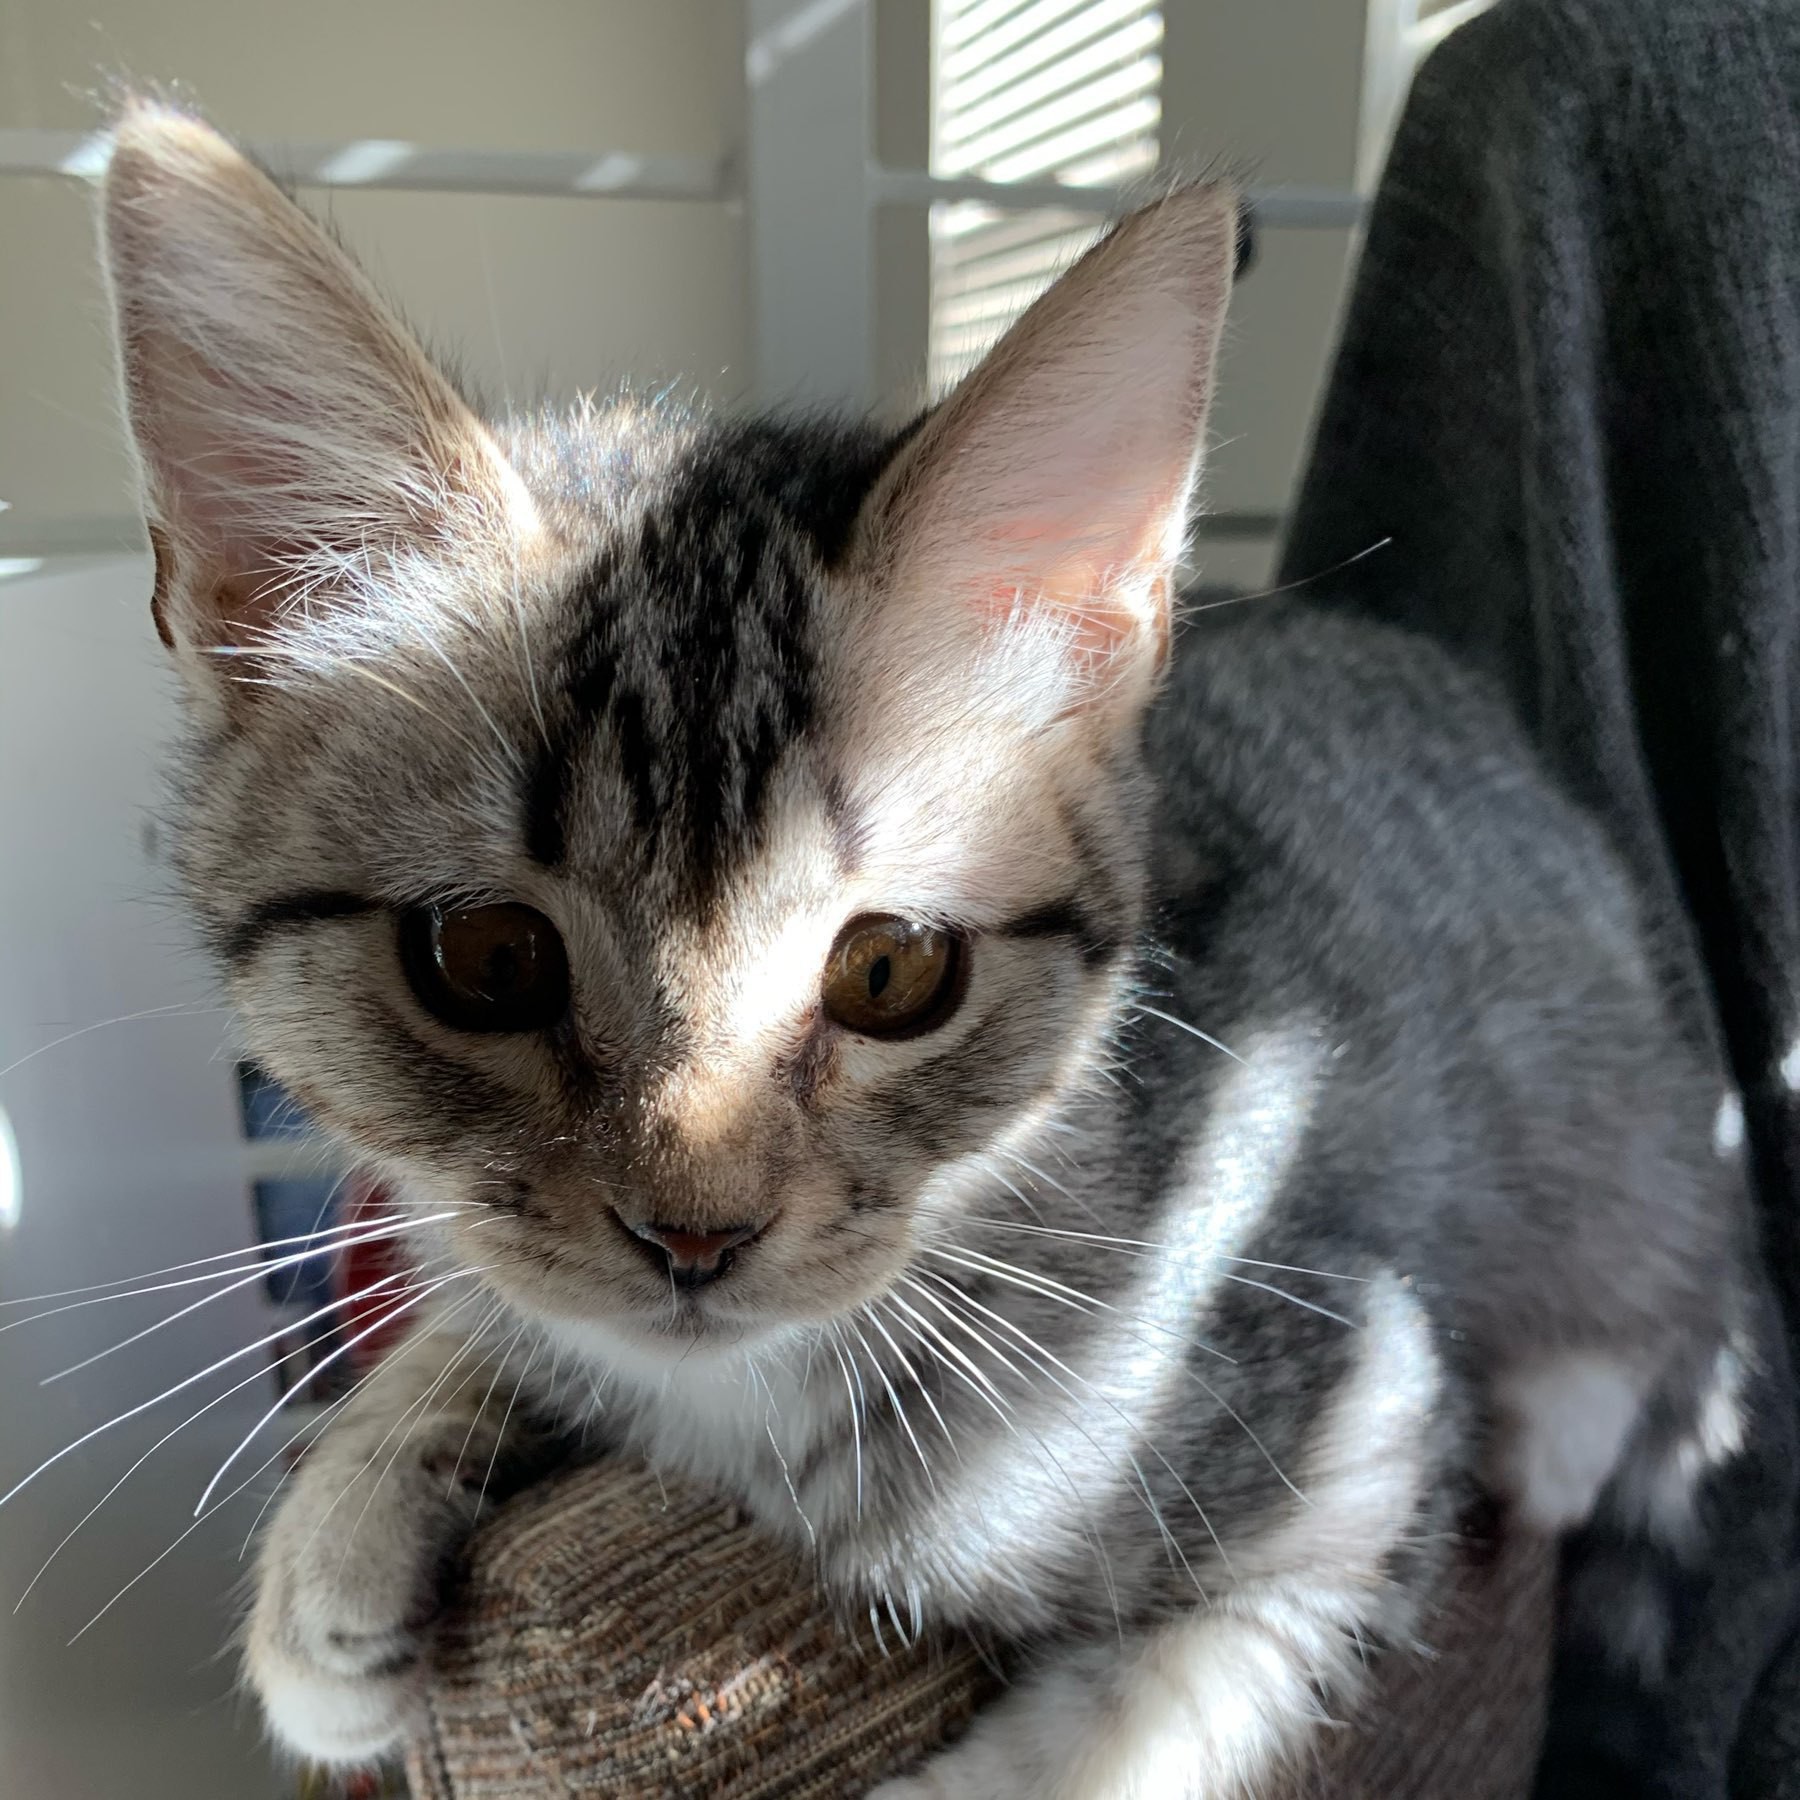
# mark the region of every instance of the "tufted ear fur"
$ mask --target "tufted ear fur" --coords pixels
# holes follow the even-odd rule
[[[865,553],[872,556],[904,630],[942,644],[1025,622],[1080,695],[1146,699],[1167,650],[1173,576],[1184,545],[1235,255],[1237,204],[1229,188],[1201,184],[1177,192],[1127,218],[1040,298],[924,426],[873,500],[865,520]]]
[[[207,125],[159,104],[133,101],[120,116],[104,194],[104,247],[116,312],[130,422],[141,461],[157,571],[153,605],[160,635],[203,680],[213,652],[252,649],[291,618],[365,594],[397,560],[463,555],[529,523],[530,500],[485,429],[328,234]]]

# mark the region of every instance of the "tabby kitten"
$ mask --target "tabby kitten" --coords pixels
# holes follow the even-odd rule
[[[391,1291],[418,1327],[302,1465],[262,1543],[247,1665],[275,1736],[310,1757],[353,1763],[394,1749],[419,1713],[439,1574],[469,1528],[487,1467],[579,1429],[738,1497],[763,1531],[811,1556],[830,1595],[900,1627],[963,1626],[1029,1651],[1027,1671],[962,1740],[879,1793],[964,1800],[1251,1795],[1357,1692],[1367,1646],[1416,1634],[1455,1507],[1475,1479],[1498,1484],[1526,1525],[1556,1533],[1594,1515],[1653,1572],[1702,1555],[1698,1486],[1740,1448],[1750,1376],[1743,1172],[1710,1142],[1718,1083],[1682,1051],[1651,979],[1632,897],[1594,827],[1551,790],[1488,695],[1422,643],[1275,600],[1177,622],[1172,605],[1232,272],[1235,201],[1217,186],[1181,190],[1127,219],[1034,306],[955,395],[911,429],[710,419],[627,402],[494,426],[479,421],[321,229],[204,125],[143,103],[124,113],[105,194],[106,244],[156,553],[155,617],[191,692],[182,867],[259,1059],[432,1225],[418,1283]],[[1588,1617],[1631,1682],[1652,1693],[1674,1663],[1669,1594],[1635,1573],[1629,1601]]]

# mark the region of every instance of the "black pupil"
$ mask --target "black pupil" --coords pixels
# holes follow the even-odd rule
[[[468,908],[416,907],[402,918],[398,945],[404,972],[418,999],[440,1020],[456,1029],[477,1032],[522,1032],[548,1029],[566,1012],[570,997],[569,971],[563,942],[550,920],[521,903],[502,903]]]
[[[494,947],[486,958],[482,991],[489,996],[497,998],[504,997],[514,992],[520,984],[523,970],[518,946],[503,943]]]
[[[868,973],[868,989],[871,998],[879,997],[889,984],[892,975],[891,958],[885,953],[870,965]]]

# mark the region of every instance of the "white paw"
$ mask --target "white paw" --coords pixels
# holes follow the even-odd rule
[[[881,1783],[869,1793],[866,1800],[1027,1800],[1022,1790],[1014,1791],[993,1781],[990,1772],[984,1772],[978,1765],[978,1760],[959,1756],[953,1750],[932,1756],[910,1773]]]
[[[362,1768],[379,1762],[400,1750],[423,1716],[425,1688],[423,1652],[410,1648],[399,1652],[391,1673],[334,1673],[302,1656],[259,1667],[255,1680],[269,1729],[286,1748],[309,1761],[330,1766]]]
[[[328,1434],[302,1464],[261,1545],[245,1663],[273,1735],[292,1752],[326,1765],[367,1765],[399,1749],[422,1716],[428,1679],[431,1630],[441,1604],[442,1581],[472,1522],[475,1498],[465,1478],[452,1483],[441,1446],[406,1444],[388,1467],[392,1443],[373,1456],[366,1433]]]
[[[1648,1379],[1616,1359],[1595,1353],[1569,1352],[1506,1375],[1497,1386],[1504,1418],[1499,1443],[1498,1485],[1511,1501],[1522,1524],[1555,1536],[1585,1522],[1617,1464],[1642,1408]]]
[[[909,1775],[885,1781],[868,1793],[867,1800],[952,1800],[950,1793],[934,1779],[923,1775]]]

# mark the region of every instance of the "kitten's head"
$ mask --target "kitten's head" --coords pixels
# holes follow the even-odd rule
[[[1181,550],[1233,256],[1234,202],[1220,189],[1187,189],[1129,219],[1042,298],[956,394],[910,431],[720,424],[626,403],[494,429],[482,424],[321,229],[205,126],[147,105],[124,116],[106,190],[106,244],[156,549],[156,624],[189,681],[196,725],[185,790],[184,868],[259,1056],[312,1112],[409,1191],[452,1207],[451,1250],[521,1307],[650,1351],[736,1341],[843,1312],[890,1284],[970,1168],[1015,1140],[1091,1075],[1142,912],[1140,723],[1168,650],[1171,572]]]

